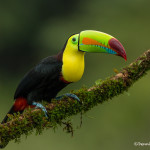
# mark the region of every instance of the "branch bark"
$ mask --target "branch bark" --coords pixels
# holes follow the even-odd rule
[[[113,98],[113,97],[123,93],[123,92],[128,90],[128,88],[132,86],[132,84],[145,75],[146,73],[150,68],[150,50],[148,50],[127,67],[123,68],[121,72],[120,72],[114,76],[107,78],[106,80],[97,82],[96,85],[93,86],[88,89],[86,88],[82,88],[76,91],[71,92],[75,94],[80,98],[81,102],[81,103],[78,102],[71,99],[67,97],[62,98],[60,101],[52,100],[52,103],[49,103],[45,104],[45,106],[48,112],[49,118],[45,118],[44,114],[40,109],[36,109],[32,110],[28,109],[25,113],[21,115],[19,114],[15,114],[14,116],[10,115],[10,121],[4,124],[0,124],[0,147],[3,148],[9,143],[9,141],[13,140],[17,141],[23,134],[27,136],[28,134],[32,133],[35,128],[37,134],[39,134],[46,128],[54,128],[58,125],[62,125],[64,123],[61,121],[66,119],[70,116],[75,115],[80,112],[85,112],[89,110],[98,104]],[[69,126],[67,123],[68,131]]]

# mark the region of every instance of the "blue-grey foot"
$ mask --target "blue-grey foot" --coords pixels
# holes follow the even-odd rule
[[[36,102],[33,102],[32,105],[37,106],[34,108],[40,108],[44,113],[46,117],[48,117],[46,108],[41,104]]]
[[[65,93],[67,94],[63,94],[62,96],[59,96],[54,99],[59,100],[63,97],[66,96],[67,96],[76,100],[80,102],[80,100],[77,95],[69,93]]]

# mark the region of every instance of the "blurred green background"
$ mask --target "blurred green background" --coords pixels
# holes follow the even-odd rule
[[[120,58],[115,56],[102,54],[86,54],[86,64],[84,76],[80,82],[70,85],[59,93],[61,94],[73,89],[77,89],[85,85],[89,87],[93,85],[95,81],[100,78],[103,79],[114,74],[113,69],[115,68],[119,70],[129,64],[145,51],[150,48],[150,13],[149,8],[150,4],[149,0],[91,0],[84,1],[78,0],[74,1],[66,0],[13,0],[15,1],[8,0],[6,1],[0,1],[0,119],[1,121],[13,103],[13,95],[17,86],[23,75],[43,58],[50,55],[55,54],[61,50],[65,42],[70,35],[74,33],[78,33],[83,30],[90,29],[102,31],[110,34],[119,39],[126,49],[128,60],[127,62]],[[26,139],[24,135],[20,144],[16,144],[12,140],[5,149],[8,150],[31,150],[40,150],[42,149],[47,150],[51,149],[56,150],[92,150],[122,150],[149,149],[149,147],[144,147],[134,146],[134,142],[150,142],[150,116],[149,118],[150,110],[149,108],[150,104],[149,87],[150,89],[149,78],[150,74],[148,72],[148,75],[141,79],[130,88],[129,91],[102,104],[94,108],[90,111],[83,115],[83,126],[79,129],[75,129],[80,123],[80,115],[72,117],[75,130],[73,138],[68,134],[64,133],[59,126],[55,133],[51,129],[44,131],[42,135],[36,136],[33,134]]]

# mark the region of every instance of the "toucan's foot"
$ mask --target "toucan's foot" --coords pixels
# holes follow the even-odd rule
[[[33,102],[32,105],[37,106],[34,108],[40,108],[44,113],[46,117],[48,117],[46,108],[41,104],[36,102]]]
[[[63,97],[66,96],[67,96],[76,100],[80,102],[80,100],[77,95],[69,93],[65,93],[67,94],[63,94],[62,96],[59,96],[54,99],[59,100]]]

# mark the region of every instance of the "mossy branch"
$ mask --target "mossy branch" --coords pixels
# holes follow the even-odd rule
[[[113,97],[118,95],[128,90],[129,87],[136,81],[144,75],[146,74],[146,73],[150,68],[150,50],[148,50],[141,56],[128,66],[123,69],[113,77],[110,77],[103,81],[97,82],[97,84],[88,89],[86,88],[82,88],[76,91],[72,92],[73,93],[77,95],[80,99],[82,103],[73,100],[66,97],[63,98],[59,101],[54,100],[50,103],[46,104],[45,106],[48,112],[49,117],[47,120],[44,116],[44,114],[40,109],[28,110],[22,115],[18,114],[13,115],[15,116],[10,115],[10,121],[4,124],[0,124],[0,146],[1,148],[5,147],[8,143],[10,141],[14,139],[17,141],[21,136],[23,134],[27,136],[28,134],[33,132],[34,128],[35,129],[37,134],[39,134],[46,128],[54,128],[58,125],[62,125],[63,124],[62,120],[67,118],[68,117],[76,114],[80,112],[85,112],[89,110],[100,103],[113,98]],[[67,123],[66,127],[68,131],[71,130],[71,125],[70,127]]]

